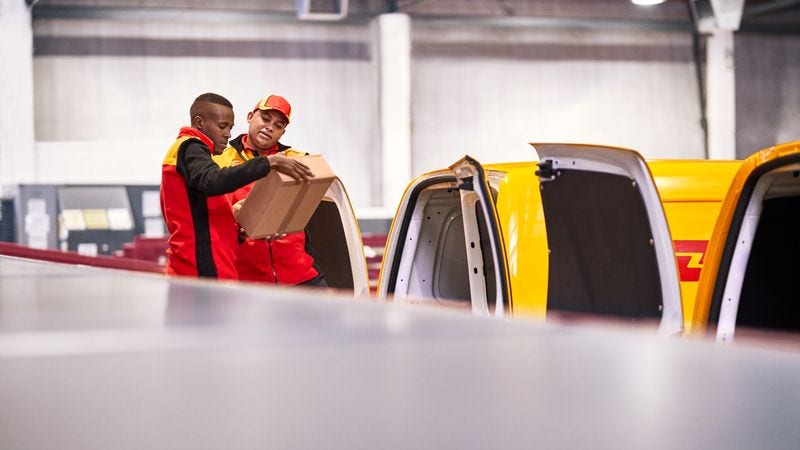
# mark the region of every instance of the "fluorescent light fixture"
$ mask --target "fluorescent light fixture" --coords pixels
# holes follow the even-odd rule
[[[656,5],[662,3],[666,0],[631,0],[632,3],[636,5],[645,6]]]

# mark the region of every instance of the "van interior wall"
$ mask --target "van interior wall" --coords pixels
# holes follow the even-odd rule
[[[460,194],[458,190],[451,187],[445,188],[432,188],[418,198],[425,204],[416,206],[422,208],[421,223],[418,236],[407,235],[405,245],[415,245],[416,249],[408,283],[407,295],[415,297],[440,300],[457,300],[469,302],[470,297],[468,272]]]
[[[564,30],[505,27],[475,26],[468,28],[446,27],[420,21],[412,23],[412,75],[413,133],[412,140],[414,172],[418,173],[447,165],[465,153],[485,162],[536,159],[527,142],[577,142],[606,144],[637,149],[649,158],[702,158],[704,153],[697,85],[692,58],[692,41],[689,32],[586,30]]]
[[[779,143],[800,140],[800,36],[796,34],[776,34],[736,33],[735,38],[736,114],[736,128],[737,158],[743,158],[757,151]]]
[[[746,271],[737,313],[737,326],[789,331],[800,331],[800,303],[798,299],[797,272],[800,242],[800,191],[796,195],[770,198],[763,202],[763,206]]]
[[[37,178],[40,183],[106,183],[159,184],[161,159],[181,126],[189,125],[188,108],[196,96],[204,92],[218,92],[233,102],[235,115],[234,136],[247,130],[246,115],[258,99],[271,92],[283,95],[293,104],[292,121],[281,141],[306,152],[323,153],[336,174],[343,180],[355,205],[372,206],[372,192],[381,192],[372,185],[373,158],[379,158],[377,111],[368,23],[346,24],[240,21],[219,24],[206,21],[147,21],[103,19],[37,19],[34,23],[34,68]]]

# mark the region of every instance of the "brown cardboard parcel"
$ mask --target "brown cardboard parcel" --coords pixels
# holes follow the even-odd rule
[[[314,175],[307,183],[297,181],[286,175],[273,170],[265,177],[255,182],[237,215],[237,220],[248,236],[257,239],[280,233],[290,233],[303,231],[335,177],[335,175],[321,155],[307,155],[295,157],[308,166]]]

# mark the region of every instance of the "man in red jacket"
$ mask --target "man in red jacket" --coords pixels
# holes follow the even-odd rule
[[[231,103],[219,94],[205,93],[196,98],[190,109],[191,127],[181,127],[176,141],[169,149],[162,163],[161,208],[169,232],[166,274],[227,279],[238,279],[235,263],[235,255],[238,244],[238,228],[226,195],[267,175],[270,170],[277,170],[299,180],[306,181],[313,175],[306,165],[282,155],[254,158],[239,166],[222,169],[212,160],[212,151],[219,154],[227,145],[235,118]]]
[[[241,280],[320,287],[327,287],[324,276],[315,263],[307,233],[299,232],[264,240],[246,239],[239,247],[236,254],[236,266]],[[279,142],[289,123],[291,112],[291,106],[285,98],[277,95],[268,95],[259,101],[247,115],[248,132],[232,140],[229,147],[213,159],[222,167],[240,167],[259,157],[272,157],[280,155],[303,155]],[[230,194],[231,203],[235,204],[246,197],[252,187],[251,183]]]

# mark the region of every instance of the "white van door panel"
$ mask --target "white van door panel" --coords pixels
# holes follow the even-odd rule
[[[449,306],[468,307],[476,314],[504,316],[509,310],[510,296],[505,268],[505,252],[487,176],[480,163],[467,156],[445,170],[429,174],[414,182],[407,190],[402,200],[388,238],[378,289],[378,298],[410,299],[415,302],[428,302]]]
[[[534,144],[540,160],[538,173],[546,221],[550,259],[550,270],[548,286],[548,311],[552,309],[570,312],[620,315],[633,318],[660,317],[659,331],[669,334],[681,332],[683,323],[678,274],[671,238],[659,195],[646,163],[637,152],[625,149],[573,144]]]

